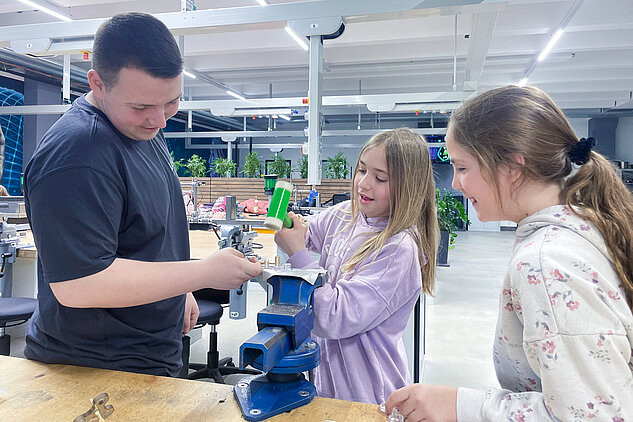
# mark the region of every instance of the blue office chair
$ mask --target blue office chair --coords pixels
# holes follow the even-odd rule
[[[0,355],[8,356],[10,353],[10,336],[4,333],[6,328],[25,323],[31,317],[37,306],[37,300],[32,298],[0,298]]]

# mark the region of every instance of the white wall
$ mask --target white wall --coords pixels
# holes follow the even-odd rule
[[[588,138],[588,126],[589,118],[568,118],[569,121],[575,133],[578,138]]]
[[[633,117],[620,117],[616,131],[615,154],[618,160],[624,161],[633,162]]]

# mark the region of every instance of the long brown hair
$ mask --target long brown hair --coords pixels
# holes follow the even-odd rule
[[[354,170],[354,178],[358,172],[360,158],[370,149],[381,146],[385,149],[390,195],[390,211],[387,226],[382,230],[371,235],[353,255],[343,268],[345,272],[350,271],[373,253],[380,250],[390,237],[404,230],[409,230],[418,248],[418,258],[421,268],[423,284],[422,288],[424,293],[433,294],[435,271],[435,261],[439,229],[437,223],[435,200],[435,187],[428,145],[422,136],[407,128],[399,128],[382,132],[372,137],[362,148]],[[354,191],[351,200],[351,215],[350,225],[354,225],[359,217],[359,208],[358,193]]]
[[[629,307],[633,309],[633,197],[631,193],[618,177],[613,167],[605,157],[596,152],[590,152],[588,161],[569,177],[572,171],[572,164],[568,153],[579,141],[566,117],[549,96],[536,87],[507,86],[486,92],[469,101],[454,113],[449,124],[449,129],[457,143],[477,159],[480,166],[499,194],[499,188],[496,177],[497,169],[501,166],[521,169],[523,177],[549,183],[558,183],[561,187],[561,202],[566,204],[575,213],[594,224],[602,235],[612,259],[615,270],[625,290]],[[524,158],[526,164],[522,165],[511,158],[517,154]]]

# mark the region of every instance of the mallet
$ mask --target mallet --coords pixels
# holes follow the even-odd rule
[[[277,231],[279,230],[284,226],[290,229],[293,225],[292,221],[288,215],[287,210],[293,187],[291,183],[284,181],[276,181],[275,188],[269,206],[267,216],[264,223],[264,226],[272,230]]]

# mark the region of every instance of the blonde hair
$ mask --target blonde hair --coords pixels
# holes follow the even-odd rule
[[[588,160],[577,172],[569,177],[573,168],[568,152],[579,142],[567,118],[548,95],[536,87],[507,86],[486,92],[469,101],[453,114],[448,128],[458,144],[476,158],[483,171],[496,189],[497,199],[500,197],[496,174],[498,167],[503,166],[521,169],[523,178],[559,184],[561,188],[561,200],[575,213],[594,224],[602,235],[612,259],[615,270],[625,290],[629,307],[633,309],[633,196],[618,177],[613,167],[606,158],[596,152],[590,152]],[[511,158],[516,153],[525,159],[523,166]]]
[[[418,249],[418,256],[423,280],[422,289],[424,293],[433,294],[435,271],[435,261],[439,229],[437,222],[435,202],[435,186],[428,147],[424,137],[407,128],[399,128],[382,132],[372,137],[364,146],[361,151],[353,173],[354,178],[358,172],[360,160],[368,150],[380,146],[384,147],[389,178],[390,202],[388,223],[384,230],[372,234],[353,255],[343,268],[344,272],[349,272],[371,255],[380,250],[390,237],[408,229]],[[359,217],[359,206],[358,193],[354,191],[351,200],[351,217],[349,225],[354,225]]]

